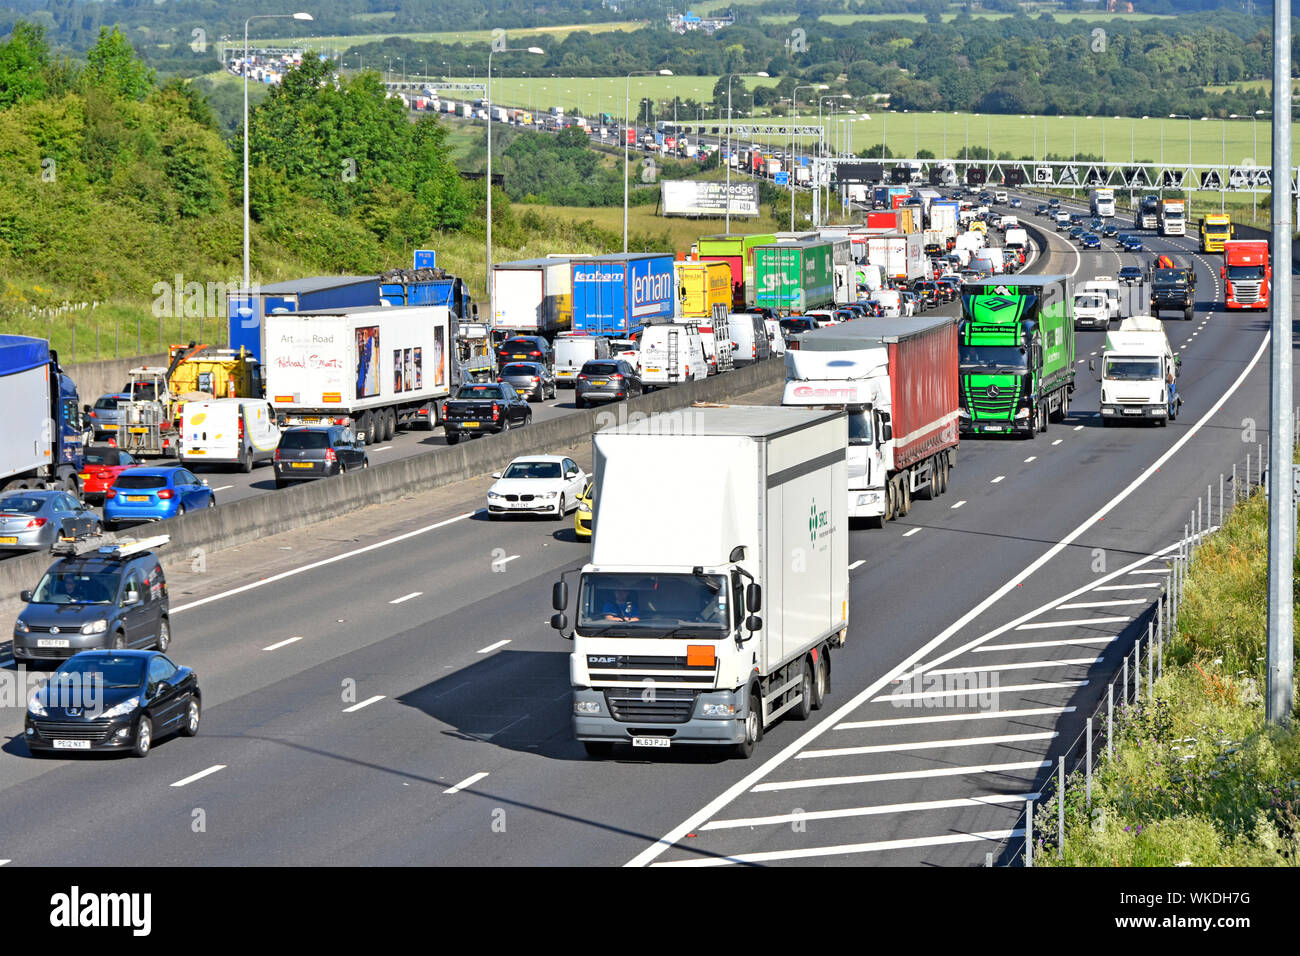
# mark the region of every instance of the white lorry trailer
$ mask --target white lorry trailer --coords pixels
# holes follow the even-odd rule
[[[848,617],[848,531],[845,504],[847,421],[844,412],[755,406],[694,406],[601,430],[594,435],[594,516],[591,560],[577,574],[570,667],[575,735],[593,756],[606,756],[616,743],[651,748],[699,745],[731,746],[739,756],[749,757],[766,728],[783,715],[805,720],[829,691],[831,652],[845,643]],[[563,634],[568,627],[569,584],[563,577],[553,588],[551,625]],[[692,463],[692,498],[684,503],[678,485],[684,461]]]
[[[908,514],[914,493],[933,498],[946,491],[959,442],[958,413],[958,328],[956,318],[936,316],[850,322],[805,333],[785,355],[786,379],[782,405],[846,410],[848,417],[848,466],[847,503],[849,517],[888,520]]]
[[[1118,329],[1108,333],[1101,358],[1102,366],[1098,379],[1101,386],[1100,406],[1103,426],[1120,419],[1156,421],[1162,427],[1175,418],[1180,401],[1173,382],[1180,375],[1180,358],[1173,352],[1162,322],[1152,316],[1133,316],[1123,320]],[[1088,366],[1097,375],[1096,359],[1091,359]]]
[[[371,443],[390,440],[399,426],[433,427],[437,422],[439,400],[450,395],[459,382],[453,382],[455,339],[454,316],[443,305],[326,310],[310,313],[285,313],[266,315],[265,387],[280,426],[348,422]]]

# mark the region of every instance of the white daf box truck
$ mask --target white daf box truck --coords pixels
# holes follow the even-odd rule
[[[1155,420],[1161,427],[1176,417],[1179,402],[1174,382],[1180,373],[1180,359],[1173,351],[1161,320],[1150,316],[1133,316],[1123,320],[1117,330],[1108,333],[1101,358],[1102,366],[1099,372],[1094,358],[1088,364],[1101,384],[1100,407],[1103,427],[1118,419]]]
[[[767,727],[783,716],[805,719],[820,706],[829,687],[831,651],[845,642],[848,616],[847,419],[842,411],[750,406],[694,406],[603,429],[594,435],[594,516],[591,561],[576,572],[572,630],[568,635],[569,583],[564,576],[554,587],[552,625],[572,641],[571,670],[574,733],[592,756],[606,756],[617,743],[645,749],[720,744],[747,758]],[[680,494],[682,467],[690,462],[693,491],[688,501]]]

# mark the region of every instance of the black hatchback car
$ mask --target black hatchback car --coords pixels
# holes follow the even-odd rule
[[[162,536],[152,539],[126,540],[95,547],[93,538],[83,539],[90,544],[59,544],[55,549],[69,551],[51,565],[34,591],[21,591],[20,598],[26,605],[13,626],[13,655],[16,663],[67,659],[89,649],[155,648],[164,652],[170,644],[169,601],[164,573],[152,547],[168,540]]]
[[[201,714],[201,695],[196,674],[191,668],[179,667],[161,652],[120,650],[82,652],[65,661],[29,702],[23,733],[30,752],[37,757],[58,752],[127,751],[138,757],[147,756],[155,740],[173,733],[193,737],[198,731]]]
[[[503,341],[497,346],[496,353],[498,367],[514,361],[535,362],[553,369],[555,361],[554,349],[545,338],[540,336],[514,336]]]
[[[352,469],[368,468],[368,459],[364,447],[364,439],[356,437],[350,427],[343,425],[292,426],[282,432],[274,457],[275,485],[278,489],[297,481],[310,480],[343,474]]]

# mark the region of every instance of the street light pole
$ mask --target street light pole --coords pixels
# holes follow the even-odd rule
[[[796,85],[792,94],[793,113],[791,131],[792,152],[793,152],[794,136],[794,130],[797,125],[797,99],[799,90],[806,89],[826,90],[830,88],[827,84]],[[790,231],[793,232],[795,227],[795,187],[793,174],[794,168],[792,163],[790,169],[791,176],[790,181],[790,197],[791,201],[790,222]]]
[[[635,71],[627,75],[625,93],[625,111],[623,135],[624,143],[624,188],[623,225],[623,251],[626,255],[628,248],[629,185],[629,172],[630,158],[628,134],[630,130],[631,115],[630,108],[630,81],[633,76],[645,76],[652,75],[673,76],[672,70],[660,70]]]
[[[732,89],[731,84],[736,76],[768,77],[769,73],[759,72],[752,74],[734,73],[728,74],[727,93],[727,104],[728,112],[726,180],[725,194],[726,198],[726,222],[725,233],[730,234],[730,214],[732,205],[731,184],[732,102]]]
[[[313,16],[302,11],[294,14],[274,15],[255,15],[245,19],[244,56],[242,65],[243,81],[243,250],[243,288],[246,294],[250,291],[250,200],[249,171],[249,123],[248,90],[249,28],[252,19],[277,18],[289,18],[304,21],[311,21]]]
[[[512,53],[525,52],[536,55],[544,55],[544,50],[536,46],[527,48],[509,48],[489,51],[485,84],[485,100],[487,123],[486,220],[486,260],[485,283],[488,295],[488,324],[492,325],[496,318],[494,291],[491,275],[492,263],[492,142],[493,104],[491,94],[491,68],[492,58],[495,52]]]

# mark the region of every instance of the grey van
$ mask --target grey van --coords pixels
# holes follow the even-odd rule
[[[729,316],[729,328],[732,340],[735,344],[733,351],[733,360],[735,367],[741,367],[768,359],[771,354],[764,317],[753,313],[734,313]]]

